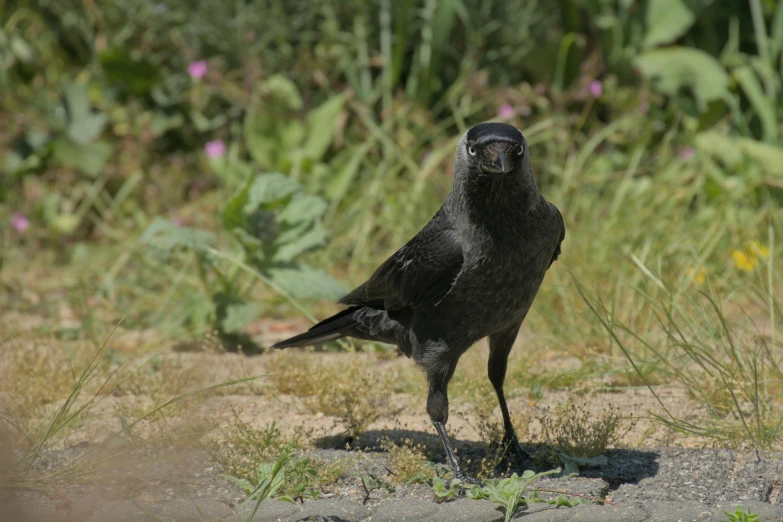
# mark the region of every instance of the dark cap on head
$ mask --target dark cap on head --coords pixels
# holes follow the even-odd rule
[[[492,142],[505,142],[519,144],[523,143],[523,136],[521,132],[513,126],[502,123],[490,123],[479,124],[471,128],[467,134],[467,142],[473,144],[479,145]]]

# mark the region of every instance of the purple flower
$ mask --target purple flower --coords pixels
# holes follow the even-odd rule
[[[679,159],[683,160],[687,160],[693,157],[695,153],[694,149],[692,147],[688,146],[681,150],[678,155]]]
[[[188,67],[188,72],[191,77],[195,79],[204,77],[207,72],[207,63],[202,60],[198,60],[190,63]]]
[[[222,140],[213,140],[215,141],[210,141],[205,144],[205,151],[206,155],[210,158],[217,158],[222,157],[225,153],[226,148]]]
[[[181,227],[182,226],[184,222],[182,218],[178,217],[175,217],[171,219],[172,226],[173,225],[177,227]]]
[[[649,113],[649,109],[650,109],[649,103],[645,102],[642,102],[640,105],[640,110],[643,114],[647,115]]]
[[[21,213],[14,213],[11,219],[11,225],[17,232],[22,233],[29,227],[30,223],[29,219],[25,215]]]
[[[597,99],[601,96],[602,92],[602,83],[598,80],[592,80],[589,85],[589,91],[593,98]]]
[[[513,107],[509,104],[505,103],[498,108],[498,116],[504,119],[509,119],[515,116],[515,111]]]

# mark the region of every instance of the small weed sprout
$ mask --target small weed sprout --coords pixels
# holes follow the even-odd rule
[[[734,511],[722,511],[728,517],[724,519],[720,522],[760,522],[760,518],[759,515],[751,513],[749,509],[745,511],[742,505],[738,505]]]
[[[351,474],[359,479],[365,494],[362,502],[365,506],[370,500],[373,500],[372,495],[375,491],[383,490],[387,492],[387,496],[394,493],[395,489],[389,482],[382,478],[377,476],[376,474],[368,473],[363,474],[358,472]]]
[[[295,448],[298,447],[292,438],[284,436],[273,422],[259,430],[243,422],[237,417],[234,421],[226,430],[225,440],[212,442],[213,455],[223,468],[226,474],[246,480],[254,480],[258,463],[269,462],[274,462],[287,444],[293,444]]]
[[[249,522],[253,519],[262,502],[276,493],[284,483],[285,475],[285,468],[294,456],[295,452],[295,448],[293,444],[289,444],[284,447],[282,452],[274,463],[262,463],[257,467],[255,479],[255,485],[247,480],[238,478],[228,475],[222,476],[243,490],[247,497],[240,505],[244,505],[250,502],[255,501],[254,507],[246,519]],[[282,497],[281,500],[291,500],[286,497]]]
[[[287,493],[278,499],[294,503],[297,501],[302,502],[306,499],[317,499],[320,493],[316,487],[318,484],[318,477],[319,461],[309,457],[305,457],[294,461],[287,466],[285,476],[285,482],[283,486],[283,492]]]
[[[212,442],[213,455],[225,471],[224,477],[244,490],[241,484],[258,483],[261,478],[258,473],[265,473],[268,469],[259,467],[276,461],[288,448],[292,448],[295,452],[301,449],[300,441],[309,438],[309,432],[297,430],[292,434],[283,434],[273,422],[259,430],[237,419],[228,427],[226,440]],[[339,459],[329,462],[315,457],[294,455],[288,461],[285,468],[283,482],[280,486],[281,500],[300,501],[317,498],[322,490],[332,485],[347,473],[349,464],[348,459]]]
[[[526,498],[525,494],[532,483],[541,477],[556,474],[557,470],[549,471],[537,474],[527,469],[520,477],[515,473],[509,478],[487,480],[482,486],[472,485],[467,490],[467,497],[476,500],[488,500],[498,505],[505,515],[505,522],[511,521],[514,516],[521,511],[522,507],[530,503],[539,502],[546,502],[557,507],[572,507],[587,501],[578,498],[572,499],[563,494],[552,500],[545,500],[540,498],[536,491],[532,491]],[[453,490],[456,487],[452,484],[449,489]],[[450,492],[444,489],[446,495]]]
[[[273,382],[280,392],[293,394],[303,398],[305,406],[313,412],[320,412],[335,418],[337,422],[345,431],[349,441],[355,440],[366,430],[367,426],[381,416],[385,410],[388,394],[388,383],[370,372],[360,359],[344,360],[316,365],[292,354],[283,353],[272,360],[270,368],[274,375]]]
[[[388,460],[392,481],[399,483],[426,483],[436,477],[437,471],[427,458],[425,445],[404,438],[399,445],[386,437],[381,442],[381,449],[388,452]]]
[[[482,479],[491,477],[507,461],[506,456],[507,447],[503,443],[504,429],[495,392],[492,388],[477,390],[468,414],[461,412],[456,414],[462,419],[478,434],[481,440],[486,446],[486,455],[475,463],[465,462],[477,478]],[[517,411],[512,414],[512,422],[516,429],[518,436],[524,437],[529,432],[530,416]]]
[[[535,458],[541,465],[564,465],[564,475],[578,473],[578,466],[605,464],[605,457],[602,457],[607,447],[618,440],[631,428],[633,424],[623,427],[623,419],[618,409],[614,407],[598,410],[590,406],[594,392],[587,393],[574,393],[566,403],[558,406],[553,410],[547,408],[539,418],[542,426],[545,448],[536,454]]]
[[[434,477],[432,483],[433,492],[436,498],[436,502],[441,503],[454,498],[463,487],[461,480],[456,478],[449,481],[445,481],[440,477]]]
[[[378,380],[368,375],[361,375],[355,380],[345,379],[333,382],[330,386],[326,386],[309,401],[311,408],[335,417],[345,430],[349,441],[356,440],[366,429],[368,425],[380,417],[387,397],[385,387],[378,382]]]

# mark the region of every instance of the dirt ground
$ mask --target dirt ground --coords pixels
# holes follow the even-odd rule
[[[111,357],[123,361],[125,379],[109,393],[100,393],[83,420],[50,443],[35,468],[40,472],[52,471],[90,454],[91,472],[51,482],[47,488],[5,488],[0,521],[73,521],[156,520],[175,521],[244,520],[248,513],[243,493],[219,474],[224,471],[214,457],[214,445],[228,444],[226,426],[238,422],[259,430],[274,423],[282,433],[306,434],[305,450],[325,461],[350,457],[355,470],[388,476],[388,456],[381,440],[411,440],[431,450],[444,463],[438,440],[425,411],[424,381],[409,359],[392,354],[303,352],[275,353],[253,356],[213,351],[203,346],[177,346],[160,351],[154,345],[154,334],[120,330],[110,343]],[[612,502],[557,509],[547,505],[532,505],[519,515],[521,520],[628,520],[723,520],[723,511],[741,504],[766,520],[783,520],[783,504],[778,503],[783,482],[783,454],[760,454],[718,448],[708,440],[680,435],[652,420],[649,414],[667,411],[678,417],[693,418],[701,413],[683,389],[667,385],[654,387],[663,407],[646,386],[613,387],[611,376],[594,375],[589,381],[578,385],[592,390],[586,405],[594,415],[614,407],[625,425],[604,466],[582,469],[579,478],[543,479],[538,488],[573,493]],[[349,473],[318,499],[296,505],[275,501],[265,501],[253,521],[317,520],[366,522],[443,520],[496,521],[500,515],[491,503],[463,498],[436,504],[429,485],[397,484],[393,491],[364,492],[358,479]],[[386,387],[380,391],[382,414],[367,425],[361,436],[346,449],[345,425],[338,416],[317,410],[312,399],[312,391],[340,385],[342,368],[349,374],[356,365]],[[488,450],[476,416],[477,397],[470,386],[473,380],[485,379],[486,346],[479,345],[464,357],[457,375],[448,430],[462,459],[479,460]],[[509,406],[518,421],[519,437],[531,455],[542,440],[542,418],[567,401],[574,391],[548,387],[537,392],[511,383],[508,390]],[[136,417],[184,391],[251,376],[263,376],[256,380],[209,391],[175,402],[122,437],[111,437]],[[64,341],[30,343],[23,333],[6,347],[5,370],[20,361],[17,355],[30,349],[54,356],[52,349],[63,350]],[[580,366],[577,359],[537,354],[530,357],[538,371],[556,373]],[[311,395],[279,392],[288,384],[311,389]],[[278,328],[264,334],[281,338],[286,332]],[[524,353],[518,353],[516,367],[525,366]],[[153,356],[153,372],[144,370]],[[14,402],[7,388],[3,399]],[[43,381],[57,387],[50,375]],[[59,403],[47,405],[52,412]]]

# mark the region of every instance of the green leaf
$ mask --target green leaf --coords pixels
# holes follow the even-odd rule
[[[264,169],[276,169],[278,165],[278,157],[282,148],[279,137],[282,132],[280,122],[260,107],[253,107],[247,113],[244,120],[244,137],[247,149],[254,161]]]
[[[371,148],[372,143],[366,143],[360,146],[355,146],[340,153],[340,159],[347,158],[343,165],[337,158],[330,165],[342,165],[339,167],[333,167],[333,171],[327,182],[325,194],[334,208],[346,195],[349,191],[358,175],[361,164],[364,159]]]
[[[263,242],[249,232],[242,228],[237,227],[232,230],[233,237],[243,246],[241,247],[245,250],[245,254],[249,256],[255,253],[263,247]]]
[[[603,455],[595,457],[573,457],[563,453],[558,453],[558,457],[564,468],[558,476],[567,477],[573,475],[578,475],[580,467],[599,467],[608,464],[608,459]]]
[[[672,97],[677,96],[681,88],[688,88],[692,91],[700,111],[706,111],[708,102],[719,99],[728,93],[729,76],[716,59],[701,50],[681,47],[673,47],[643,53],[634,60],[635,65],[639,68],[644,77],[650,80],[664,93]]]
[[[246,220],[246,224],[245,228],[248,233],[262,242],[279,242],[281,239],[281,235],[279,235],[280,228],[277,222],[277,218],[274,212],[262,208],[258,208],[249,215]]]
[[[488,496],[484,490],[480,486],[476,485],[472,485],[467,489],[466,493],[469,498],[476,500],[483,500],[488,499]]]
[[[647,2],[646,21],[647,30],[644,37],[643,45],[647,48],[672,42],[687,32],[695,20],[695,16],[682,0],[653,0]]]
[[[199,252],[203,252],[207,249],[213,247],[215,243],[215,236],[209,232],[197,229],[186,227],[178,227],[169,221],[157,216],[142,234],[140,238],[141,242],[167,255],[177,249],[184,249]]]
[[[266,272],[268,277],[274,282],[295,298],[310,299],[337,299],[347,292],[343,285],[323,271],[305,266],[270,267]]]
[[[296,500],[292,497],[289,495],[285,495],[277,497],[273,500],[287,502],[293,504],[297,504]]]
[[[261,309],[257,304],[250,302],[245,302],[237,298],[222,293],[218,293],[213,296],[213,301],[216,306],[216,312],[219,326],[221,331],[227,333],[235,333],[242,330],[246,326],[261,315]]]
[[[267,79],[262,86],[262,92],[269,96],[289,109],[296,110],[301,110],[303,103],[299,91],[295,83],[282,74],[275,74]]]
[[[278,201],[290,195],[299,188],[298,183],[287,176],[279,173],[269,173],[258,176],[251,185],[248,195],[248,200],[244,209],[245,214],[249,214],[254,211],[260,206]]]
[[[180,114],[168,115],[160,111],[156,111],[153,116],[150,128],[152,132],[156,137],[164,134],[170,130],[176,129],[182,127],[185,122],[184,117]]]
[[[296,85],[283,75],[274,75],[261,85],[259,89],[261,94],[247,113],[244,120],[244,136],[246,145],[251,156],[263,169],[279,169],[285,153],[298,148],[305,134],[303,127],[295,118],[294,112],[301,110],[302,102]]]
[[[55,140],[52,145],[52,154],[54,159],[64,167],[76,169],[89,176],[93,177],[97,177],[102,171],[108,158],[112,155],[113,148],[110,144],[100,141],[87,144],[82,144],[76,143],[66,138],[62,137]]]
[[[151,61],[131,56],[129,49],[115,48],[104,51],[100,56],[101,67],[109,83],[125,92],[138,96],[146,96],[160,80],[160,70]]]
[[[304,222],[310,222],[316,220],[321,217],[326,210],[327,204],[323,199],[317,196],[302,193],[298,193],[293,196],[291,200],[284,210],[278,215],[281,222],[292,224],[296,224]]]
[[[209,158],[209,163],[212,169],[216,174],[226,185],[229,189],[233,189],[246,183],[253,178],[255,171],[252,165],[246,162],[225,156],[217,158]]]
[[[64,84],[63,93],[68,123],[66,129],[68,136],[74,143],[82,145],[88,144],[98,138],[103,131],[106,121],[105,115],[91,112],[86,85],[79,83]]]
[[[35,50],[24,39],[17,35],[12,35],[10,42],[10,50],[16,57],[20,61],[24,63],[31,63],[35,57]]]
[[[764,140],[768,143],[778,143],[778,125],[776,108],[772,100],[764,92],[758,78],[750,67],[746,66],[742,66],[733,71],[734,77],[742,88],[753,107],[755,115],[760,119],[763,129]]]
[[[308,115],[306,127],[307,127],[307,136],[303,145],[304,155],[313,161],[319,161],[323,156],[326,151],[333,140],[336,122],[344,107],[347,98],[346,94],[341,94],[328,100],[320,106],[312,110]]]
[[[281,150],[289,152],[291,154],[299,148],[306,134],[305,126],[301,122],[294,120],[288,120],[282,126],[278,137]]]
[[[230,475],[224,474],[219,475],[219,476],[229,481],[238,487],[246,494],[250,493],[254,488],[250,482],[245,479],[234,477]]]
[[[221,213],[221,218],[224,226],[227,230],[231,231],[236,228],[242,227],[245,220],[244,208],[246,206],[252,181],[248,181],[243,188],[235,193],[228,202]]]
[[[63,213],[57,215],[51,220],[50,225],[57,231],[63,234],[68,235],[72,234],[78,226],[80,221],[77,215],[70,213]]]
[[[713,131],[707,131],[696,135],[694,142],[697,149],[719,159],[732,168],[741,165],[747,159],[755,163],[770,175],[778,175],[783,164],[783,148],[747,138],[727,136]]]
[[[327,242],[328,236],[325,230],[321,226],[316,226],[307,232],[298,236],[295,240],[286,243],[279,246],[273,257],[273,261],[283,263],[292,261],[298,256],[305,252],[324,246]]]
[[[565,495],[560,495],[555,499],[549,500],[547,504],[554,505],[557,507],[563,507],[572,508],[580,504],[587,504],[593,502],[578,498],[570,498]]]

